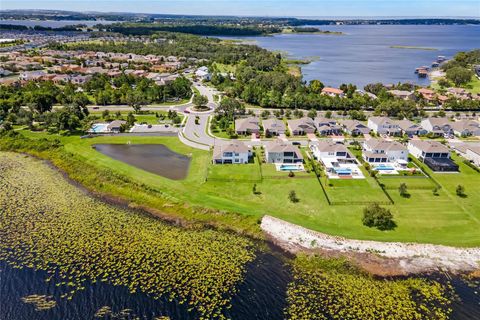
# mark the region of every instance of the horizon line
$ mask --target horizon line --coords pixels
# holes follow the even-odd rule
[[[297,16],[267,15],[231,15],[205,14],[171,13],[162,13],[156,12],[152,13],[142,12],[116,11],[103,11],[99,10],[89,11],[67,10],[63,9],[51,9],[31,8],[27,9],[23,8],[24,9],[0,9],[0,12],[17,11],[49,11],[53,12],[57,11],[62,12],[67,12],[87,14],[93,14],[97,13],[104,14],[120,14],[143,15],[162,15],[181,16],[204,17],[246,17],[269,18],[291,18],[302,19],[325,20],[337,20],[344,19],[342,20],[355,19],[370,19],[374,20],[385,19],[467,19],[480,20],[480,17],[476,16],[416,16],[412,15],[394,16],[369,16],[365,15],[357,16],[303,16],[305,15]]]

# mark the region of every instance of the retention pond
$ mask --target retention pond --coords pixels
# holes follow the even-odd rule
[[[112,158],[152,173],[174,180],[181,180],[186,178],[188,174],[190,163],[190,158],[184,155],[179,154],[160,144],[98,144],[93,146],[97,151]]]

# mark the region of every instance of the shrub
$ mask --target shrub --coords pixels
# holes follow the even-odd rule
[[[295,191],[293,190],[292,189],[289,193],[288,197],[291,202],[294,203],[300,202],[299,201],[299,200],[297,196]]]
[[[411,195],[408,192],[407,185],[405,183],[401,183],[399,187],[399,190],[400,196],[405,197],[403,198],[407,198]]]
[[[380,230],[384,231],[385,230],[391,230],[395,228],[396,224],[393,219],[393,216],[389,209],[384,208],[375,203],[364,208],[364,215],[362,221],[365,226],[371,227],[375,227]]]
[[[466,196],[465,191],[465,189],[463,185],[458,185],[456,188],[456,192],[457,196],[461,197],[465,197]]]

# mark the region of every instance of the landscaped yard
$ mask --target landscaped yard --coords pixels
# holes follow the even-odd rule
[[[103,168],[107,168],[153,189],[159,190],[171,201],[227,211],[260,218],[265,213],[322,232],[353,238],[386,241],[411,241],[463,246],[480,246],[480,193],[478,189],[480,182],[480,174],[454,158],[460,166],[461,174],[431,174],[442,187],[437,197],[430,188],[422,189],[431,182],[418,178],[381,178],[381,182],[389,186],[388,192],[396,204],[387,206],[393,213],[398,227],[392,231],[381,231],[363,226],[361,220],[365,205],[351,204],[360,201],[386,201],[386,197],[376,181],[369,177],[365,180],[333,181],[333,187],[327,187],[328,195],[339,201],[345,201],[346,205],[329,205],[318,181],[313,174],[311,179],[299,178],[263,179],[257,183],[257,194],[253,193],[253,182],[232,181],[205,181],[208,169],[213,176],[258,177],[254,164],[244,166],[222,165],[211,169],[211,156],[209,152],[193,149],[184,145],[175,137],[134,137],[128,136],[100,137],[89,139],[81,139],[76,136],[71,137],[49,136],[44,133],[34,133],[23,131],[26,136],[60,138],[65,145],[65,149],[76,154],[90,164]],[[92,148],[91,144],[108,143],[128,143],[156,143],[165,145],[176,152],[191,156],[190,172],[186,180],[174,181],[149,173],[103,155]],[[116,186],[103,186],[105,192],[122,192],[125,197],[131,198],[137,203],[144,203],[162,208],[164,201],[126,191],[119,191]],[[409,187],[410,198],[402,198],[396,189],[402,180],[406,182]],[[467,197],[463,198],[457,196],[455,190],[458,184],[464,185]],[[293,204],[287,196],[291,190],[296,192],[299,202]],[[264,176],[273,171],[273,165],[261,165]]]
[[[140,124],[144,123],[149,124],[171,123],[171,120],[167,118],[168,112],[164,111],[155,111],[157,112],[146,114],[134,114],[135,120],[136,118],[136,123]],[[90,113],[100,118],[99,121],[107,121],[102,115],[102,111],[95,111]],[[110,112],[107,120],[115,120],[116,116],[115,112]],[[129,112],[121,112],[121,115],[119,119],[126,120]],[[183,115],[178,113],[177,115],[183,120]],[[159,117],[156,117],[158,113]]]

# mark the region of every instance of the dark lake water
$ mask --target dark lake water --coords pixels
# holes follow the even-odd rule
[[[174,152],[163,145],[157,144],[98,144],[93,147],[99,152],[112,158],[126,163],[152,173],[174,180],[179,180],[187,178],[191,158]]]
[[[70,25],[77,25],[81,24],[90,27],[99,24],[112,24],[118,21],[103,21],[81,20],[58,20],[60,21],[54,20],[19,20],[7,19],[5,20],[0,20],[0,24],[21,25],[31,27],[38,26],[56,28],[62,27]]]
[[[59,298],[62,292],[55,286],[56,280],[46,283],[47,273],[26,268],[22,269],[14,269],[0,259],[0,320],[74,320],[97,319],[139,319],[150,320],[160,316],[167,316],[174,320],[191,320],[198,319],[198,314],[188,311],[186,306],[164,299],[156,300],[145,294],[139,293],[131,294],[127,288],[115,286],[103,282],[87,283],[84,290],[78,291],[71,300]],[[266,320],[282,320],[285,306],[286,287],[291,278],[281,256],[277,253],[262,253],[248,267],[245,280],[238,286],[238,292],[232,300],[233,307],[224,314],[231,319]],[[52,296],[57,301],[57,305],[50,310],[36,311],[33,305],[23,303],[21,298],[33,294]],[[102,306],[109,306],[117,316],[94,318],[95,314]],[[125,317],[118,316],[121,310],[130,310]]]
[[[345,35],[297,34],[285,34],[263,37],[249,37],[244,39],[254,41],[260,46],[269,50],[286,52],[293,58],[309,58],[313,57],[315,61],[307,65],[302,65],[304,80],[318,79],[330,86],[338,86],[343,83],[353,83],[360,87],[373,82],[391,83],[404,82],[412,82],[424,85],[429,85],[429,79],[419,79],[414,72],[415,68],[425,65],[429,66],[440,54],[451,58],[456,52],[480,48],[480,26],[459,25],[443,26],[401,26],[368,25],[364,26],[318,26],[320,30],[339,31]],[[390,46],[412,46],[437,49],[435,51],[412,49],[397,49]]]

